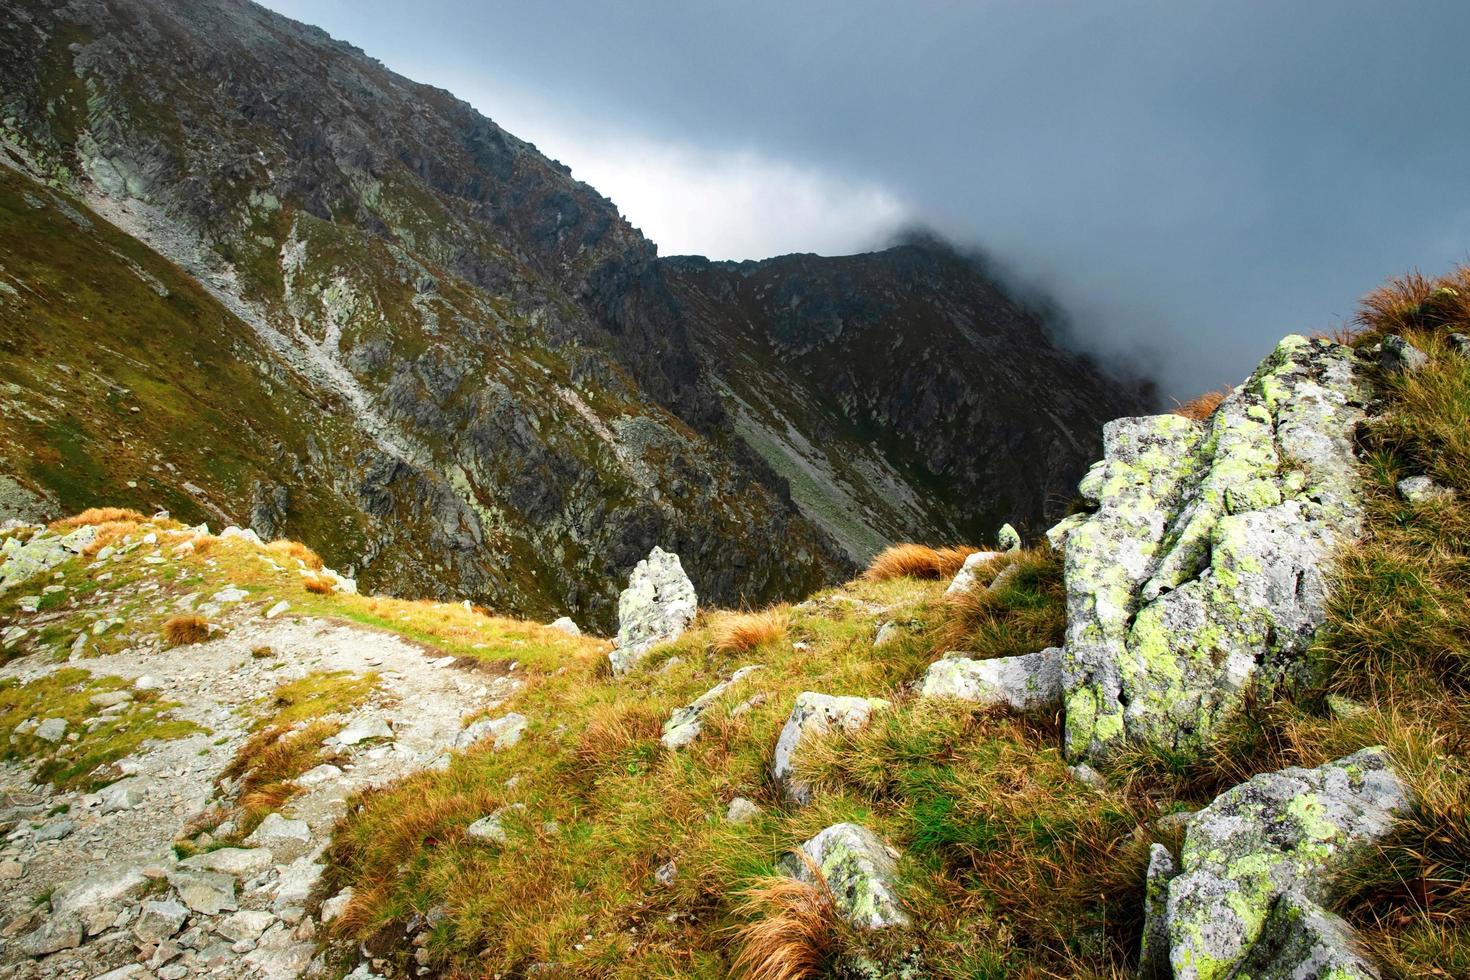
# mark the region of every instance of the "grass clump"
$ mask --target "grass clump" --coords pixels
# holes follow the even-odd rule
[[[319,595],[329,595],[335,591],[335,584],[329,577],[318,575],[305,577],[302,584],[307,592]]]
[[[1210,418],[1219,406],[1233,391],[1232,386],[1226,386],[1220,389],[1204,393],[1186,402],[1179,404],[1172,410],[1173,414],[1182,416],[1197,421],[1204,421]]]
[[[717,618],[712,630],[713,634],[712,641],[716,651],[722,653],[744,653],[783,638],[786,634],[789,618],[789,608],[783,605],[758,612],[728,614]]]
[[[174,647],[197,644],[206,641],[209,635],[209,623],[205,618],[196,614],[180,614],[172,617],[165,621],[161,629],[163,639],[168,647]]]
[[[266,547],[268,551],[277,555],[300,562],[302,567],[314,571],[318,571],[324,567],[324,562],[312,549],[297,541],[286,539],[279,539],[269,543]]]
[[[976,587],[948,598],[949,614],[940,635],[944,649],[965,651],[980,659],[1028,654],[1063,643],[1066,624],[1062,555],[1044,547],[1008,553],[993,560],[980,572]]]
[[[140,524],[148,520],[146,516],[133,509],[113,507],[94,507],[85,510],[75,515],[52,522],[48,527],[54,532],[65,532],[87,526],[97,526],[116,523],[123,523],[135,525]]]
[[[782,875],[763,879],[745,890],[736,914],[751,921],[738,930],[737,941],[741,949],[731,965],[734,975],[756,980],[801,980],[828,975],[843,925],[835,911],[831,895],[824,882],[814,886]]]
[[[378,675],[374,672],[355,674],[349,671],[313,672],[299,679],[280,685],[268,700],[268,711],[273,724],[287,726],[333,714],[346,714],[361,706],[368,698],[378,683]]]
[[[911,543],[902,543],[887,548],[874,557],[864,573],[865,581],[878,582],[896,578],[942,579],[951,578],[956,574],[968,556],[979,550],[967,547],[953,547],[937,548]]]

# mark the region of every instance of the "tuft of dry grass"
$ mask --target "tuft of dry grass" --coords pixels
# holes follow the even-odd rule
[[[841,923],[836,914],[831,894],[818,871],[816,886],[783,876],[765,878],[745,890],[735,913],[753,920],[738,930],[739,952],[732,964],[733,975],[751,980],[803,980],[827,975],[835,952],[840,947]]]
[[[88,508],[76,515],[52,522],[49,526],[51,530],[57,532],[73,530],[85,526],[93,526],[119,522],[137,524],[149,520],[146,516],[136,510],[114,507]]]
[[[1218,390],[1207,392],[1187,402],[1178,405],[1173,409],[1173,413],[1196,421],[1204,421],[1211,417],[1219,406],[1234,390],[1232,386],[1227,385]]]
[[[911,543],[903,543],[889,547],[873,558],[863,576],[866,581],[876,582],[903,577],[926,579],[940,579],[952,576],[958,572],[967,557],[979,550],[971,547],[955,547],[937,548]]]
[[[310,593],[321,595],[331,594],[335,588],[335,584],[331,579],[321,575],[314,575],[304,579],[303,586]]]
[[[280,809],[299,789],[291,780],[329,759],[322,749],[321,742],[335,733],[339,726],[325,720],[316,720],[298,729],[286,724],[276,724],[255,733],[240,749],[224,773],[224,778],[241,778],[237,798],[244,815],[238,827],[240,834],[247,834],[269,813]]]
[[[170,618],[163,625],[161,633],[168,647],[174,647],[199,643],[207,639],[209,634],[209,625],[206,619],[196,614],[182,614]]]
[[[116,544],[119,540],[139,529],[139,523],[132,521],[109,521],[94,525],[96,529],[96,533],[92,541],[83,548],[82,555],[87,558],[93,558],[105,547]]]
[[[1029,654],[1063,642],[1066,623],[1065,600],[1061,556],[1044,546],[1003,555],[990,564],[996,570],[989,587],[977,587],[946,599],[947,617],[938,632],[939,645],[945,650],[964,650],[979,659]]]
[[[780,605],[758,612],[728,614],[716,620],[712,626],[712,645],[714,650],[720,653],[744,653],[784,637],[788,628],[790,612],[788,606]]]
[[[266,547],[270,552],[300,561],[306,568],[314,571],[319,570],[324,566],[324,562],[312,549],[297,541],[286,539],[279,539],[269,543]]]

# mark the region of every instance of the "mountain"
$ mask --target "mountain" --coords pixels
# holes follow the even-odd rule
[[[1078,474],[1095,455],[1100,427],[1114,416],[1140,413],[1148,401],[1145,388],[1119,383],[1085,358],[1056,344],[1041,314],[1017,301],[979,260],[931,238],[918,238],[885,251],[833,258],[795,254],[757,262],[710,262],[698,257],[671,257],[663,262],[673,292],[688,316],[690,337],[740,434],[786,479],[800,508],[861,562],[894,541],[916,539],[987,541],[1005,521],[1036,529],[1065,512]]]
[[[797,596],[839,578],[886,540],[988,534],[1000,518],[1033,522],[1039,511],[1015,487],[1062,487],[1096,451],[1098,421],[1137,399],[1056,345],[995,286],[936,253],[897,252],[845,259],[791,257],[741,271],[657,258],[656,249],[593,189],[447,92],[412,82],[323,32],[237,0],[84,0],[63,4],[3,0],[0,4],[0,207],[0,286],[3,393],[0,503],[11,516],[54,516],[102,501],[301,538],[376,591],[473,599],[540,618],[568,612],[601,629],[610,625],[618,580],[656,543],[680,553],[703,597],[732,606]],[[775,314],[758,285],[812,295],[799,314]],[[863,363],[895,328],[906,336],[888,368]],[[807,453],[798,467],[779,444],[816,440],[840,460]],[[967,423],[940,437],[924,425],[954,411]],[[759,372],[731,366],[736,351],[764,364]],[[992,384],[1027,397],[990,397]]]

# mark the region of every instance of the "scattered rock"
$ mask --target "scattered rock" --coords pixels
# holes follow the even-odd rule
[[[874,640],[873,645],[875,649],[881,648],[892,642],[900,635],[900,631],[896,624],[890,621],[885,621],[880,625]]]
[[[1370,854],[1409,806],[1406,790],[1382,748],[1370,748],[1314,769],[1291,768],[1258,776],[1222,794],[1190,820],[1180,863],[1182,872],[1170,882],[1167,908],[1170,957],[1176,978],[1207,980],[1232,974],[1264,931],[1278,897],[1291,893],[1317,903],[1329,903],[1338,893],[1339,874]]]
[[[1450,333],[1447,338],[1455,354],[1461,357],[1465,357],[1470,358],[1470,335],[1458,333]]]
[[[820,872],[832,897],[836,910],[846,922],[859,929],[877,929],[908,925],[911,921],[897,897],[895,880],[897,853],[869,830],[853,823],[839,823],[823,830],[802,845],[800,850]],[[797,855],[787,855],[778,865],[784,873],[808,884],[818,884],[813,868]]]
[[[0,880],[17,880],[25,876],[26,870],[24,864],[15,860],[5,860],[0,862]]]
[[[223,919],[215,929],[220,935],[233,942],[245,942],[255,940],[278,920],[272,913],[265,911],[248,911],[237,912]]]
[[[47,822],[35,831],[33,839],[39,842],[61,840],[73,833],[76,828],[75,822],[67,819],[56,819]]]
[[[175,935],[183,925],[188,916],[189,908],[174,900],[150,900],[143,903],[139,914],[132,927],[133,933],[143,944],[157,944]]]
[[[295,781],[299,786],[308,788],[337,780],[343,777],[344,773],[342,769],[334,765],[328,764],[323,764],[317,766],[297,777]]]
[[[332,897],[323,901],[320,910],[320,922],[325,926],[340,917],[350,903],[355,893],[352,887],[348,886]]]
[[[22,941],[21,947],[26,954],[33,957],[40,957],[68,949],[74,949],[82,944],[85,934],[84,924],[81,918],[75,915],[59,915],[52,917]]]
[[[972,660],[956,654],[950,654],[930,666],[919,686],[920,696],[961,699],[987,705],[1007,705],[1020,711],[1054,708],[1062,702],[1063,686],[1060,648],[1050,648],[1032,654],[986,660]]]
[[[467,827],[465,833],[470,838],[504,845],[508,839],[503,823],[504,817],[513,812],[526,810],[525,804],[515,803],[497,809],[489,815],[474,822]]]
[[[1397,482],[1397,490],[1402,499],[1410,503],[1417,504],[1432,500],[1453,496],[1453,491],[1437,483],[1429,477],[1420,475],[1405,478]]]
[[[193,855],[180,862],[182,867],[231,875],[244,879],[263,872],[274,866],[276,860],[271,850],[263,848],[223,848]]]
[[[265,613],[265,618],[270,619],[275,619],[289,610],[290,604],[285,600],[280,600],[270,607]]]
[[[1079,782],[1089,787],[1100,791],[1106,789],[1108,784],[1106,778],[1094,768],[1085,763],[1079,763],[1067,767],[1070,774]]]
[[[455,748],[462,749],[467,748],[487,738],[494,737],[494,747],[497,751],[513,746],[519,742],[528,723],[524,715],[513,712],[496,719],[483,719],[470,724],[456,736],[453,744]]]
[[[60,742],[65,736],[68,726],[67,720],[62,718],[48,718],[41,722],[34,732],[35,737],[52,744]]]
[[[245,840],[246,844],[256,848],[267,848],[277,861],[290,861],[303,854],[310,846],[311,837],[309,826],[305,820],[284,818],[280,813],[270,813]]]
[[[380,716],[374,715],[354,720],[336,735],[326,740],[330,744],[341,747],[349,747],[371,739],[393,739],[393,732],[387,720]]]
[[[732,824],[739,825],[747,823],[759,816],[761,812],[761,808],[745,797],[736,797],[730,802],[725,815],[725,822]]]
[[[229,875],[187,868],[181,868],[168,872],[167,879],[179,896],[180,900],[193,911],[208,915],[216,915],[223,911],[232,911],[238,908],[235,878]]]
[[[1011,524],[1007,523],[1002,526],[997,535],[997,541],[999,549],[1004,552],[1021,550],[1022,542],[1019,534]]]
[[[1384,338],[1382,345],[1380,360],[1382,368],[1389,373],[1414,373],[1428,365],[1428,356],[1398,335],[1391,334]]]
[[[761,665],[748,665],[738,669],[727,679],[716,685],[689,705],[676,709],[663,727],[661,742],[668,750],[675,750],[686,746],[698,736],[702,729],[702,716],[709,706],[729,689],[751,673],[761,669]]]
[[[656,869],[654,876],[657,883],[664,887],[672,887],[677,877],[677,867],[676,862],[670,860]]]
[[[967,556],[962,566],[946,589],[945,595],[954,595],[966,593],[971,590],[978,580],[980,568],[988,562],[1001,555],[1001,551],[978,551]]]
[[[558,630],[570,636],[577,637],[581,636],[582,632],[574,620],[567,616],[563,616],[549,624],[549,628]]]
[[[832,696],[809,691],[798,694],[791,714],[780,733],[773,761],[773,775],[789,799],[804,804],[812,799],[812,789],[792,778],[792,759],[801,741],[810,735],[823,735],[835,727],[851,733],[866,725],[873,711],[887,706],[888,702],[882,699],[847,696]]]
[[[101,814],[105,815],[116,812],[130,810],[138,806],[146,799],[147,793],[142,780],[134,777],[114,783],[100,791],[98,795]]]
[[[697,594],[678,557],[655,546],[647,558],[639,562],[630,576],[628,587],[621,593],[618,606],[619,628],[614,651],[609,655],[615,675],[625,673],[638,663],[655,645],[675,639],[687,629],[697,613]]]

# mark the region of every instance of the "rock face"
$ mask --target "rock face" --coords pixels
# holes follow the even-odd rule
[[[910,921],[897,896],[895,884],[897,853],[867,828],[851,823],[841,823],[826,828],[800,846],[800,851],[811,863],[793,854],[781,860],[780,867],[788,875],[809,884],[818,884],[815,866],[831,895],[836,911],[848,924],[861,929],[879,929],[908,925]]]
[[[659,262],[689,328],[690,341],[742,436],[790,485],[794,501],[860,564],[896,540],[983,541],[1007,520],[1034,530],[1057,518],[1074,482],[1097,452],[1099,427],[1108,419],[1145,410],[1149,402],[1136,385],[1121,383],[1055,341],[1044,318],[1015,297],[981,261],[931,238],[915,238],[883,251],[840,257],[789,255],[756,262],[712,262],[699,257],[669,257]]]
[[[675,639],[687,629],[697,613],[698,599],[693,584],[685,573],[678,556],[655,546],[648,556],[636,566],[618,602],[618,633],[615,641],[616,649],[609,655],[615,674],[625,673],[635,665],[657,644]]]
[[[79,553],[92,541],[96,533],[96,527],[86,526],[61,536],[42,529],[23,544],[15,538],[7,538],[3,543],[3,560],[0,564],[0,594],[16,585],[53,568]]]
[[[1297,894],[1285,893],[1277,900],[1268,917],[1261,936],[1236,972],[1238,977],[1287,978],[1323,978],[1327,980],[1379,980],[1380,974],[1376,967],[1356,950],[1352,931],[1342,919]]]
[[[958,654],[948,655],[930,666],[919,686],[920,696],[950,698],[976,702],[987,706],[1004,704],[1021,711],[1051,708],[1061,704],[1063,690],[1060,648],[1053,647],[1029,655],[981,660],[968,659]]]
[[[1372,851],[1376,842],[1390,833],[1410,802],[1383,749],[1371,748],[1312,770],[1292,768],[1256,777],[1224,793],[1190,820],[1180,861],[1181,871],[1169,884],[1166,914],[1170,961],[1176,978],[1207,980],[1232,975],[1261,939],[1271,944],[1270,960],[1279,964],[1292,955],[1320,957],[1324,948],[1341,946],[1307,903],[1328,903],[1337,893],[1339,874]],[[1263,976],[1319,976],[1332,974],[1295,974],[1296,962]],[[1145,934],[1155,937],[1157,925],[1150,922]]]
[[[1104,429],[1104,457],[1079,484],[1079,492],[1096,510],[1082,519],[1070,518],[1064,541],[1068,623],[1064,659],[1066,678],[1066,753],[1072,759],[1105,757],[1129,739],[1180,752],[1200,751],[1215,725],[1238,705],[1248,684],[1270,686],[1297,667],[1325,613],[1326,582],[1335,548],[1358,529],[1361,487],[1351,441],[1369,398],[1354,351],[1331,343],[1288,336],[1204,424],[1174,415],[1116,420]]]
[[[793,758],[801,743],[806,737],[823,735],[835,728],[850,732],[858,730],[867,724],[873,712],[887,706],[888,702],[881,699],[847,696],[833,696],[812,692],[804,692],[797,696],[793,709],[780,734],[774,756],[772,773],[788,798],[799,803],[808,803],[812,798],[812,788],[792,777]]]

